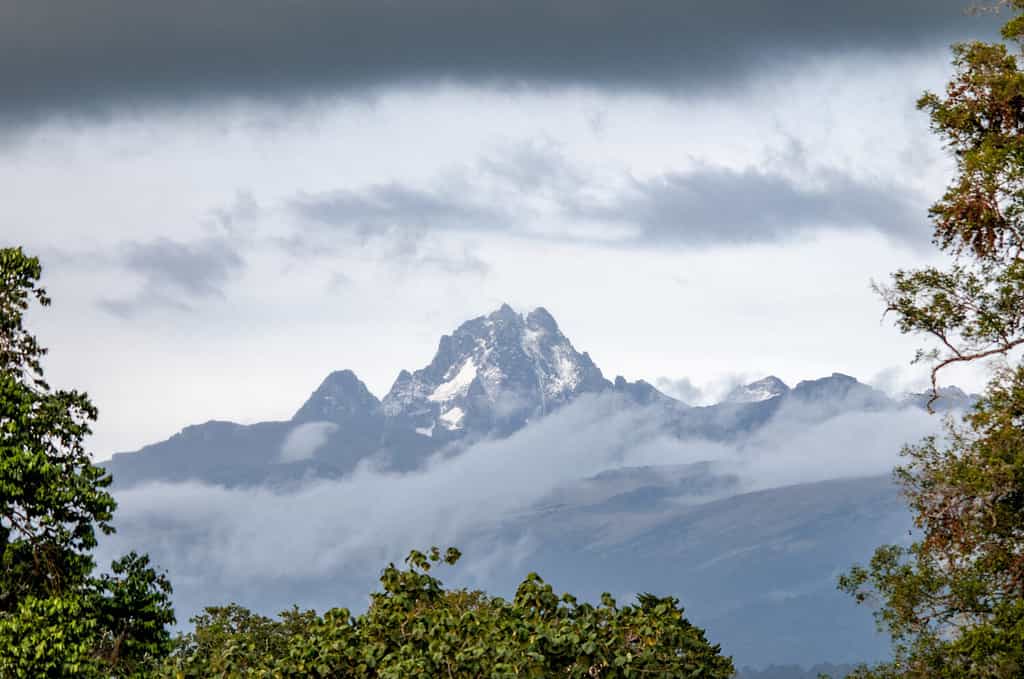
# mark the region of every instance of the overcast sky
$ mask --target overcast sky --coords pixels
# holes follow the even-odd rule
[[[913,102],[924,88],[941,88],[949,72],[949,41],[994,35],[999,19],[965,14],[967,0],[707,2],[685,0],[334,2],[323,0],[142,3],[132,0],[8,0],[0,4],[0,168],[2,240],[41,255],[54,306],[30,321],[53,351],[47,365],[54,384],[88,389],[102,412],[93,442],[98,458],[167,437],[185,425],[216,418],[246,422],[289,417],[331,369],[351,368],[381,397],[401,369],[425,365],[443,332],[506,301],[519,309],[546,306],[579,350],[587,350],[609,377],[688,379],[710,394],[729,380],[773,373],[792,383],[840,370],[892,390],[920,384],[922,372],[907,367],[917,343],[897,335],[868,286],[895,269],[937,261],[925,213],[952,169]]]

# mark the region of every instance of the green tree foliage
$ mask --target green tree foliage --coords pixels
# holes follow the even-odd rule
[[[927,92],[917,103],[930,114],[933,130],[944,139],[956,162],[957,173],[944,195],[931,209],[937,245],[952,256],[951,267],[896,272],[891,285],[880,290],[901,331],[931,337],[934,349],[918,352],[918,360],[931,360],[933,388],[940,370],[952,364],[986,359],[992,362],[991,379],[977,407],[960,421],[948,420],[945,437],[932,437],[903,451],[908,462],[896,470],[922,538],[908,547],[886,546],[877,550],[867,567],[854,567],[839,583],[859,601],[873,600],[881,604],[875,617],[894,639],[894,662],[859,673],[865,677],[1024,677],[1024,372],[1019,349],[1024,346],[1024,79],[1019,58],[1024,44],[1024,0],[1007,0],[1013,15],[1002,31],[1006,44],[971,43],[954,46],[955,74],[942,95]]]
[[[170,650],[168,626],[175,621],[169,601],[170,583],[151,568],[147,557],[132,553],[112,564],[111,573],[96,576],[91,551],[97,546],[97,535],[114,531],[110,523],[116,504],[107,489],[111,481],[102,468],[93,465],[83,443],[98,412],[84,393],[51,389],[44,379],[41,362],[46,351],[23,324],[32,301],[47,307],[51,301],[40,284],[41,263],[18,248],[0,249],[0,567],[0,677],[124,677],[137,675]]]
[[[293,609],[275,620],[256,615],[236,605],[210,609],[193,620],[196,629],[180,639],[178,649],[167,662],[162,674],[172,678],[289,677],[401,679],[407,677],[698,677],[724,679],[734,676],[731,660],[721,655],[719,647],[708,643],[702,630],[688,623],[676,599],[641,594],[636,605],[620,606],[607,594],[598,607],[578,602],[570,595],[559,596],[535,574],[528,575],[511,601],[468,590],[448,590],[428,572],[441,561],[453,565],[461,555],[453,548],[444,553],[435,548],[426,554],[414,550],[406,560],[406,570],[391,564],[381,572],[381,591],[372,594],[367,613],[355,617],[346,609],[333,609],[322,616]]]

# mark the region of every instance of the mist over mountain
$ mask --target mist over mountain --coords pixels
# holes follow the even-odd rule
[[[930,394],[894,398],[839,372],[790,387],[773,375],[735,389],[719,404],[691,408],[643,381],[608,380],[587,353],[578,351],[543,307],[522,315],[507,306],[466,322],[440,340],[434,359],[420,370],[401,370],[390,391],[378,400],[350,369],[330,373],[290,420],[243,425],[223,421],[190,426],[169,439],[111,459],[119,510],[119,531],[102,548],[142,547],[171,572],[182,619],[202,605],[235,600],[268,614],[296,603],[321,609],[341,604],[358,610],[380,567],[414,547],[456,544],[467,554],[454,575],[458,583],[510,596],[526,571],[537,570],[557,587],[594,599],[604,590],[627,599],[637,588],[679,596],[692,618],[743,665],[862,661],[883,657],[888,644],[875,633],[870,613],[835,591],[835,575],[885,542],[906,542],[912,525],[890,473],[902,445],[938,430],[939,419],[927,411]],[[974,397],[950,388],[932,405],[933,411],[964,409]]]

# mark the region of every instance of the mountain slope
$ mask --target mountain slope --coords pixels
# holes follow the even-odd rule
[[[577,351],[548,311],[540,307],[522,316],[506,304],[494,312],[465,322],[449,335],[443,335],[431,364],[413,372],[402,370],[388,394],[379,401],[350,369],[330,373],[289,421],[244,425],[214,421],[188,427],[169,439],[132,453],[117,453],[106,465],[119,486],[155,481],[199,480],[228,486],[289,483],[312,477],[334,477],[351,472],[362,461],[399,471],[416,468],[433,453],[484,438],[506,436],[587,393],[617,391],[635,403],[684,407],[645,382],[608,381],[586,352]]]
[[[912,523],[898,489],[888,476],[809,483],[734,495],[707,502],[694,502],[690,499],[716,485],[706,468],[689,470],[624,470],[618,474],[623,491],[601,499],[578,499],[542,507],[503,526],[505,543],[528,538],[533,549],[516,570],[503,575],[502,586],[513,587],[515,574],[525,569],[540,571],[554,586],[594,600],[605,590],[619,596],[634,592],[639,583],[647,592],[670,593],[681,598],[689,615],[743,664],[850,662],[881,659],[888,649],[887,639],[875,633],[870,611],[836,590],[835,576],[855,562],[867,560],[876,545],[905,540]]]

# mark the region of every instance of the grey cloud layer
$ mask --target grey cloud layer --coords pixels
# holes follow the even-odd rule
[[[142,278],[142,285],[135,295],[122,298],[100,300],[100,306],[109,312],[127,318],[156,307],[169,307],[188,311],[193,300],[221,295],[225,283],[244,268],[244,261],[235,244],[223,238],[212,238],[191,242],[181,242],[161,238],[150,242],[125,244],[116,259],[119,265]]]
[[[294,207],[303,217],[332,224],[351,226],[362,236],[369,236],[384,228],[400,225],[408,227],[435,228],[477,229],[484,225],[495,225],[506,221],[497,209],[475,204],[454,192],[432,192],[391,183],[384,185],[372,186],[360,191],[344,190],[318,195],[303,195],[295,200]]]
[[[708,164],[644,179],[631,178],[622,171],[610,182],[565,157],[557,145],[529,143],[507,146],[501,153],[484,156],[462,169],[442,172],[435,183],[416,187],[398,181],[317,193],[301,193],[284,203],[281,210],[264,208],[249,194],[240,194],[228,207],[212,212],[213,229],[222,234],[188,241],[165,239],[122,244],[109,258],[110,263],[138,276],[140,282],[134,294],[100,300],[101,309],[126,319],[157,308],[189,311],[202,301],[222,297],[226,286],[246,268],[245,254],[265,247],[300,262],[319,257],[340,258],[357,247],[363,256],[376,256],[395,271],[421,271],[423,267],[453,275],[487,276],[491,264],[477,256],[472,240],[499,233],[544,241],[591,242],[592,235],[564,230],[565,224],[620,228],[612,238],[601,237],[600,242],[618,247],[708,247],[731,244],[784,242],[814,229],[874,230],[910,245],[927,244],[926,204],[904,187],[873,184],[832,168],[809,168],[803,150],[796,146],[784,157],[744,171]],[[250,227],[270,214],[272,233],[260,238]],[[458,234],[453,246],[442,246],[433,235],[443,232]],[[338,270],[329,283],[335,289],[349,280]]]
[[[691,172],[666,174],[649,180],[633,182],[629,190],[606,205],[577,205],[573,207],[574,216],[637,226],[644,241],[704,244],[780,241],[801,231],[825,226],[844,229],[872,228],[900,239],[919,240],[928,233],[924,205],[916,205],[897,188],[875,186],[834,170],[824,170],[817,173],[818,187],[808,188],[783,175],[770,171],[749,169],[740,171],[717,167],[703,167]]]
[[[477,83],[558,85],[579,84],[613,88],[675,89],[685,87],[720,88],[805,56],[860,51],[904,52],[981,34],[991,35],[997,19],[963,20],[966,0],[841,1],[795,0],[712,2],[693,0],[606,0],[520,1],[426,0],[422,2],[384,2],[377,0],[274,2],[267,0],[183,0],[171,3],[106,0],[78,3],[61,0],[14,0],[0,4],[0,43],[5,47],[0,66],[1,114],[24,119],[54,113],[107,114],[117,102],[179,103],[184,99],[238,95],[261,97],[443,80]]]
[[[394,183],[297,196],[289,208],[302,219],[366,239],[389,232],[408,235],[431,231],[498,232],[552,238],[565,237],[544,226],[552,217],[565,223],[606,225],[626,229],[614,240],[624,246],[672,245],[687,246],[779,242],[818,228],[849,230],[872,229],[913,245],[928,243],[927,204],[904,187],[868,182],[834,168],[806,168],[801,149],[792,149],[793,157],[742,170],[706,164],[645,179],[632,179],[611,187],[566,160],[557,151],[525,144],[496,157],[484,157],[456,188],[415,188]],[[792,176],[794,167],[807,178],[798,180]]]

